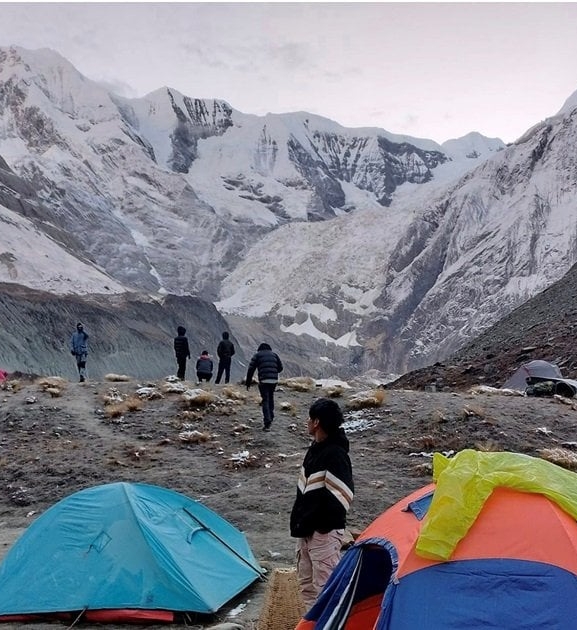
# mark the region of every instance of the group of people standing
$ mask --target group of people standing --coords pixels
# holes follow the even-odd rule
[[[235,353],[235,347],[230,338],[229,332],[222,332],[222,338],[217,347],[217,355],[219,360],[215,384],[219,384],[223,375],[225,384],[229,383],[232,357]],[[188,340],[186,336],[186,329],[182,326],[177,327],[177,335],[174,339],[174,349],[177,362],[177,378],[184,381],[186,373],[187,361],[191,356]],[[214,363],[207,350],[203,350],[198,358],[196,362],[196,374],[198,383],[205,381],[209,383],[213,375]]]
[[[305,455],[298,479],[296,496],[290,515],[290,533],[296,540],[296,556],[297,574],[304,603],[309,608],[313,605],[340,558],[347,513],[353,498],[354,487],[348,440],[342,427],[343,414],[337,402],[328,398],[320,398],[312,403],[308,411],[307,431],[312,441]],[[249,363],[245,381],[247,390],[252,386],[255,373],[258,377],[258,388],[262,399],[263,431],[269,431],[274,418],[274,393],[284,364],[268,343],[261,343]],[[89,338],[82,323],[78,322],[70,340],[70,352],[75,356],[80,382],[85,382]],[[236,348],[225,330],[217,347],[218,365],[215,383],[219,384],[224,375],[224,383],[229,383],[232,359]],[[181,381],[185,379],[187,363],[191,355],[185,327],[179,326],[173,343],[178,367],[177,376]],[[213,362],[208,352],[204,349],[196,361],[196,374],[198,382],[211,380],[213,373]]]

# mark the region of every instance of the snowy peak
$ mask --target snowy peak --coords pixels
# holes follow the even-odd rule
[[[505,148],[505,144],[500,138],[489,138],[484,136],[477,132],[472,132],[460,138],[448,140],[442,144],[442,150],[453,159],[476,159],[480,157],[487,158],[492,154]]]

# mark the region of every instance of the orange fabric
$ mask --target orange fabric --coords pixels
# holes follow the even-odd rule
[[[379,615],[384,594],[380,593],[364,600],[353,606],[350,612],[345,626],[345,630],[369,630],[373,628]]]
[[[313,630],[316,624],[316,622],[314,621],[310,621],[305,619],[301,619],[295,628],[295,630]]]
[[[465,538],[460,541],[450,561],[483,558],[509,558],[546,563],[563,568],[577,575],[577,525],[573,519],[554,503],[541,495],[521,492],[505,488],[496,488],[485,504],[482,511]],[[391,541],[397,550],[399,561],[398,578],[438,562],[425,559],[415,555],[414,548],[422,523],[410,512],[401,511],[411,502],[422,496],[435,486],[431,485],[411,494],[375,520],[361,535],[358,540],[374,537],[383,537]]]
[[[148,622],[173,623],[174,619],[174,613],[170,611],[158,610],[120,609],[113,610],[90,610],[86,612],[83,618],[86,621],[97,623],[117,623]]]

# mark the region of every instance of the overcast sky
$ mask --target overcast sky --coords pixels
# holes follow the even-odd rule
[[[512,142],[529,127],[556,112],[577,88],[577,3],[313,3],[0,3],[0,46],[15,44],[29,48],[49,47],[57,50],[89,78],[105,82],[126,96],[140,96],[166,85],[192,97],[223,99],[244,113],[305,111],[322,115],[350,127],[372,126],[441,142],[474,131]]]

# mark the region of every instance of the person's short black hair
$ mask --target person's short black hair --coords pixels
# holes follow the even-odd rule
[[[222,338],[226,340],[229,339],[229,333],[225,331],[225,332],[222,333]]]
[[[270,350],[272,350],[271,346],[267,343],[261,343],[258,347],[257,351]]]
[[[335,433],[340,427],[344,420],[343,414],[341,409],[337,402],[328,398],[320,398],[313,402],[309,409],[309,415],[311,419],[318,419],[321,427],[327,434]]]
[[[78,322],[76,326],[78,328],[83,328],[83,326],[82,322]]]
[[[182,326],[178,326],[177,330],[177,334],[181,336],[185,335],[186,331],[186,329]]]

